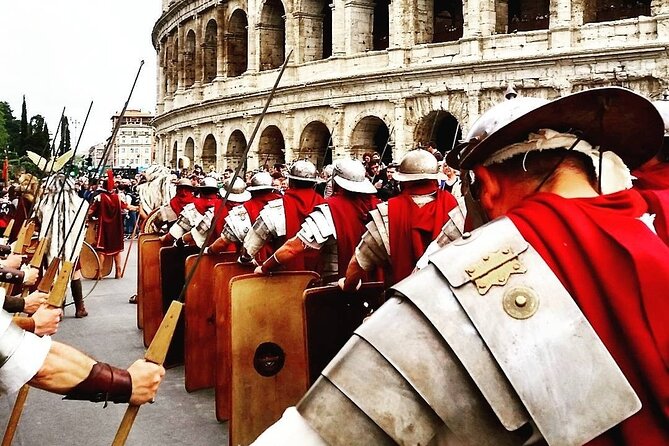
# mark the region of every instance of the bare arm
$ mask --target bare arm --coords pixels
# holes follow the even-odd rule
[[[306,245],[296,236],[287,241],[275,251],[274,255],[267,260],[260,266],[256,268],[255,273],[268,273],[278,268],[282,264],[284,264],[299,255],[307,249]]]
[[[110,401],[114,401],[114,397],[123,392],[118,383],[121,371],[102,363],[98,363],[88,356],[72,347],[56,342],[52,342],[50,350],[41,368],[29,383],[31,386],[59,394],[67,394],[72,399],[89,399],[97,394],[109,394]],[[131,391],[129,401],[132,405],[140,405],[150,401],[155,397],[159,385],[165,373],[164,367],[142,360],[138,360],[127,369],[130,379]],[[96,365],[96,369],[105,371],[114,369],[112,378],[102,373],[98,374],[91,373]]]

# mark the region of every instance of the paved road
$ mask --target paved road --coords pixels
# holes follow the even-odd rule
[[[145,353],[140,331],[136,326],[136,306],[128,303],[128,297],[136,292],[136,257],[133,251],[129,261],[125,277],[117,280],[108,278],[101,280],[86,301],[89,317],[75,320],[73,306],[67,307],[61,328],[54,338],[77,347],[97,359],[118,366],[126,367]],[[157,445],[164,446],[179,445],[202,446],[227,445],[227,423],[217,423],[215,416],[213,390],[200,391],[189,394],[184,389],[183,366],[168,370],[155,404],[142,406],[126,445]],[[75,401],[63,401],[60,396],[37,390],[31,389],[19,429],[13,443],[20,446],[73,445],[110,445],[127,406],[110,404],[105,410],[100,404]],[[0,429],[4,429],[15,398],[11,396],[0,398]],[[84,294],[92,288],[93,281],[84,281]],[[68,303],[73,299],[68,295]]]

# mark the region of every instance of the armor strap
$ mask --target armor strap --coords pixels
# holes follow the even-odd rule
[[[95,402],[105,402],[104,407],[106,407],[109,401],[116,403],[128,403],[132,393],[132,382],[131,377],[128,371],[114,367],[106,363],[98,362],[93,367],[87,378],[72,389],[64,398],[70,400],[85,400]]]

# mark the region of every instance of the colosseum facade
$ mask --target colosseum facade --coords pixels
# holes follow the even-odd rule
[[[163,0],[163,13],[154,26],[152,39],[158,55],[158,87],[157,114],[154,123],[158,140],[157,162],[183,166],[194,162],[219,169],[238,165],[286,54],[293,50],[286,71],[249,152],[248,167],[306,157],[321,166],[334,158],[375,150],[396,158],[421,142],[436,141],[441,151],[448,151],[481,113],[503,98],[505,87],[511,82],[522,95],[551,99],[590,87],[619,85],[656,99],[669,84],[669,0],[332,0]]]

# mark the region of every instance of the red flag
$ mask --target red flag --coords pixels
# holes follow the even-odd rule
[[[2,175],[3,180],[6,185],[8,182],[8,158],[6,157],[3,162]]]

